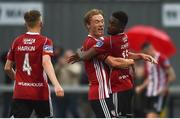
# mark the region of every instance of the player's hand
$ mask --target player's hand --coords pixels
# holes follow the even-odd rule
[[[142,90],[141,86],[137,86],[135,89],[136,94],[140,94],[142,91]]]
[[[71,63],[72,64],[80,61],[80,58],[78,54],[76,52],[76,54],[71,56],[67,59],[67,63]]]
[[[156,60],[156,58],[155,60],[152,56],[145,54],[141,54],[142,59],[146,61],[148,61],[155,64],[159,64],[158,63]]]
[[[57,86],[54,87],[54,88],[56,96],[64,97],[62,96],[64,96],[64,92],[63,88],[59,85]]]

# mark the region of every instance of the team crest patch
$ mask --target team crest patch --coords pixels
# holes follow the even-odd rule
[[[101,47],[104,43],[104,42],[100,40],[98,41],[97,42],[95,46],[97,47]]]
[[[43,48],[45,52],[53,52],[53,47],[49,45],[44,45],[44,48]]]

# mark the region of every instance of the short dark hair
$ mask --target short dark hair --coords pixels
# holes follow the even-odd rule
[[[151,46],[151,43],[149,42],[144,42],[141,46],[141,50],[145,50]]]
[[[112,16],[116,18],[117,19],[118,19],[120,27],[125,28],[128,22],[128,16],[125,12],[121,11],[117,11],[113,13],[112,12]]]
[[[37,22],[40,20],[40,16],[41,16],[40,12],[36,10],[31,10],[27,12],[24,14],[24,19],[27,25],[32,28],[35,26],[36,26]]]

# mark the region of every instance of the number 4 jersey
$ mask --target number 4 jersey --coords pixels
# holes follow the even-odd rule
[[[42,56],[45,55],[53,55],[53,50],[52,41],[46,37],[39,34],[40,33],[34,33],[28,32],[25,34],[23,34],[19,36],[19,37],[15,39],[8,53],[7,58],[7,59],[12,61],[15,63],[16,67],[16,73],[15,82],[14,93],[13,98],[16,99],[40,100],[49,100],[49,92],[47,80],[47,77],[43,69],[42,64]]]

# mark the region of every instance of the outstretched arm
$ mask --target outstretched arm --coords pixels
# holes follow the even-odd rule
[[[157,62],[152,56],[142,53],[135,53],[129,52],[128,54],[128,58],[136,60],[141,59],[142,59],[146,61],[153,62],[151,63],[157,64]]]
[[[51,62],[51,59],[49,55],[43,55],[43,58],[42,65],[49,78],[52,83],[54,87],[55,92],[57,96],[64,96],[64,91],[60,84],[59,83],[56,77],[55,72],[53,66]]]

